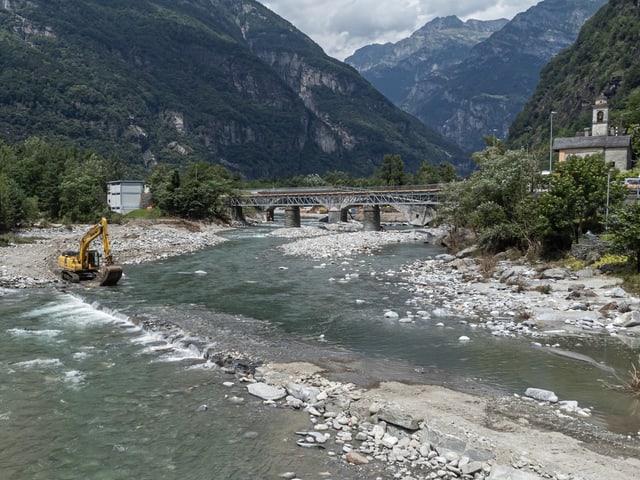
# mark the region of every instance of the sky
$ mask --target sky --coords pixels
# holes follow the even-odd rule
[[[321,46],[328,55],[343,60],[360,47],[375,43],[395,42],[409,36],[433,18],[454,15],[464,20],[472,19],[487,20],[502,18],[512,18],[542,0],[337,0],[261,0],[265,6],[287,20]]]

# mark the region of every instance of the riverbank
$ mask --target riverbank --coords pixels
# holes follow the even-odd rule
[[[300,438],[300,448],[321,449],[354,464],[353,471],[362,471],[362,478],[376,478],[367,474],[376,471],[379,478],[431,478],[434,473],[441,478],[526,478],[586,479],[607,478],[635,478],[638,467],[636,437],[623,438],[582,427],[578,413],[562,409],[560,403],[528,400],[518,396],[474,395],[424,383],[426,375],[418,374],[402,383],[387,381],[366,389],[356,379],[366,377],[369,364],[341,366],[348,369],[353,383],[335,380],[340,374],[339,367],[320,361],[317,365],[292,363],[268,364],[251,373],[235,371],[238,384],[268,386],[284,397],[264,401],[308,411],[310,428]],[[542,280],[537,268],[505,262],[503,269],[521,267],[524,273],[518,275],[531,281],[531,290],[522,282],[507,282],[515,273],[507,275],[498,268],[487,279],[472,259],[441,256],[422,260],[394,274],[407,277],[406,287],[414,290],[415,311],[431,311],[437,322],[437,314],[457,313],[461,320],[476,322],[479,328],[495,328],[496,334],[508,334],[509,330],[498,325],[524,323],[519,316],[527,301],[540,300],[540,315],[525,325],[534,335],[543,316],[544,302],[556,297],[556,314],[561,325],[569,285],[577,284],[578,278],[544,279],[553,285],[547,293],[534,289]],[[150,261],[216,244],[216,227],[187,228],[183,225],[134,224],[110,229],[118,263]],[[429,241],[429,232],[371,232],[330,232],[318,237],[313,231],[278,229],[277,233],[293,239],[283,249],[288,253],[330,262],[341,262],[352,256],[372,254],[387,243],[401,241]],[[40,264],[51,269],[60,246],[53,248],[50,259],[44,253],[49,241],[42,239],[40,248],[22,250],[18,247],[0,250],[0,272],[9,271],[8,263],[19,269],[11,271],[17,274],[27,268],[37,271]],[[72,248],[86,229],[66,239],[63,231],[52,242],[69,241],[63,248]],[[613,298],[603,294],[617,287],[607,281],[595,289],[603,301]],[[58,276],[43,274],[33,278],[54,285]],[[396,316],[396,321],[411,322],[413,318],[403,315]],[[35,253],[33,269],[26,261]],[[470,382],[467,390],[482,390]],[[590,311],[594,311],[597,302],[590,300]],[[492,323],[482,321],[488,311]],[[626,299],[630,308],[634,306],[634,299]],[[512,335],[529,333],[512,331]]]
[[[218,235],[229,227],[213,224],[205,224],[180,220],[151,221],[145,220],[137,220],[121,224],[109,224],[108,231],[112,252],[116,263],[123,265],[157,261],[169,257],[193,252],[225,241]],[[60,278],[60,270],[57,265],[58,255],[65,250],[78,250],[80,240],[93,225],[73,225],[71,229],[59,224],[40,228],[29,228],[21,231],[17,234],[29,242],[14,244],[0,249],[0,288],[28,288],[63,284]],[[99,238],[91,245],[102,253],[102,246]]]

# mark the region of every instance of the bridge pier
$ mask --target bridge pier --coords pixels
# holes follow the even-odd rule
[[[348,209],[344,208],[334,207],[330,207],[328,210],[328,223],[332,223],[347,222],[348,220]]]
[[[233,222],[234,221],[241,222],[245,223],[246,221],[243,215],[243,211],[241,206],[232,206],[230,207],[229,208],[229,214]]]
[[[300,207],[298,206],[287,206],[285,209],[284,226],[289,228],[296,227],[296,228],[301,226],[301,222]]]
[[[274,215],[275,207],[270,207],[266,209],[265,217],[267,222],[273,222],[274,220]]]
[[[363,207],[363,221],[364,231],[379,231],[381,226],[380,219],[381,218],[379,205],[367,205]]]

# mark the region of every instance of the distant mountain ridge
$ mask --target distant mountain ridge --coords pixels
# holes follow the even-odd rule
[[[415,84],[416,79],[445,70],[463,61],[469,54],[472,47],[488,37],[507,23],[506,19],[487,21],[469,20],[465,22],[454,16],[437,17],[412,34],[409,38],[394,43],[368,45],[359,49],[344,61],[355,68],[388,98],[397,104],[401,104],[408,95]]]
[[[347,65],[325,55],[319,46],[283,19],[253,0],[109,0],[2,0],[0,10],[0,140],[12,144],[34,135],[95,150],[104,156],[119,155],[138,174],[159,162],[181,166],[200,160],[220,164],[246,177],[275,177],[340,170],[355,175],[370,175],[386,154],[400,154],[408,170],[414,172],[423,161],[461,163],[468,157],[457,145],[394,106]]]
[[[411,89],[404,99],[402,93],[388,96],[397,104],[466,149],[477,150],[484,147],[483,136],[496,134],[499,138],[505,138],[511,123],[533,92],[539,80],[540,69],[554,56],[574,42],[584,22],[605,4],[607,0],[545,0],[516,16],[493,34],[474,45],[464,59],[446,68],[428,72],[413,80]],[[395,69],[387,69],[384,78],[368,77],[374,86],[384,91],[388,84],[385,80],[396,74]],[[407,91],[406,85],[402,85],[398,90]]]

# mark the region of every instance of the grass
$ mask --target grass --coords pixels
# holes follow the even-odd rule
[[[497,264],[497,260],[496,257],[490,254],[485,254],[480,257],[479,264],[479,268],[482,275],[484,279],[490,278],[494,271]]]
[[[0,234],[0,247],[6,247],[10,245],[34,243],[41,238],[37,237],[25,237],[17,235],[13,233],[7,233],[3,234]]]
[[[639,399],[640,399],[640,355],[639,358],[639,364],[633,363],[632,361],[631,368],[628,373],[628,377],[625,381],[616,376],[622,383],[618,385],[614,385],[606,384],[606,386],[615,390],[626,392]]]
[[[640,296],[640,274],[636,270],[635,259],[625,255],[607,253],[596,262],[591,265],[593,268],[597,268],[605,273],[619,278],[623,280],[622,288],[633,296]],[[572,260],[564,265],[570,268],[581,268],[581,261],[574,259],[570,259]]]
[[[146,210],[148,209],[140,209],[129,212],[126,216],[127,219],[156,219],[163,218],[164,214],[161,209],[157,208]]]
[[[636,364],[632,363],[631,367],[631,371],[628,372],[630,376],[624,386],[627,391],[631,392],[635,396],[640,398],[640,373]]]

